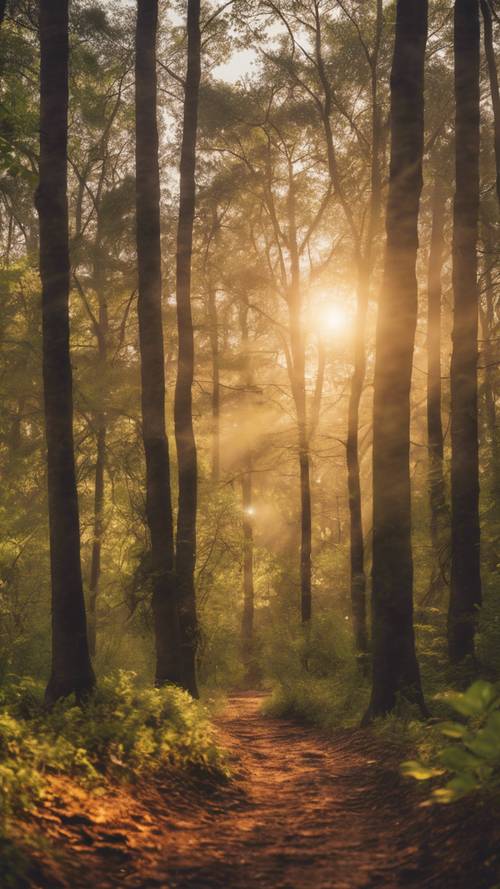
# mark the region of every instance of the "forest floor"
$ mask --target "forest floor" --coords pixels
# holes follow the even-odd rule
[[[81,789],[68,779],[54,778],[44,803],[23,825],[23,841],[30,837],[30,868],[28,877],[18,886],[77,889],[120,887],[163,887],[167,889],[361,889],[404,887],[435,887],[439,889],[491,889],[500,884],[500,829],[486,810],[464,802],[448,807],[424,807],[418,786],[400,775],[401,748],[367,730],[341,730],[331,737],[289,721],[261,715],[262,695],[244,694],[232,696],[217,723],[221,742],[229,752],[235,778],[224,785],[170,778],[148,780],[136,787],[111,787],[99,795]]]

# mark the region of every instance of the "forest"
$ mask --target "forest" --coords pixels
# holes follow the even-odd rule
[[[500,166],[500,0],[54,0],[0,0],[0,811],[0,888],[156,887],[167,889],[500,889],[500,875]]]

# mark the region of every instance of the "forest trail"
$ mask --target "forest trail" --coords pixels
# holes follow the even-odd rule
[[[365,889],[407,887],[434,887],[444,889],[491,889],[499,878],[495,878],[494,841],[470,807],[430,808],[420,807],[414,784],[400,777],[398,753],[368,731],[346,730],[331,738],[287,720],[264,717],[261,713],[262,696],[255,694],[234,695],[217,723],[221,739],[229,752],[237,780],[214,790],[198,785],[149,783],[133,793],[118,789],[101,798],[81,793],[71,802],[68,789],[60,786],[37,817],[62,857],[49,865],[45,852],[40,852],[29,886],[107,889],[111,887],[164,887],[170,889]]]

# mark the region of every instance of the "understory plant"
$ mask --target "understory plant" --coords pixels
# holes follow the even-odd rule
[[[60,702],[50,713],[43,709],[42,687],[31,679],[11,681],[0,691],[0,817],[3,821],[12,812],[28,808],[43,797],[49,774],[69,775],[86,784],[97,785],[107,777],[130,780],[162,768],[193,769],[222,776],[225,772],[223,757],[215,742],[213,730],[206,709],[177,687],[148,688],[138,686],[134,673],[121,671],[101,679],[99,687],[82,708],[70,700]]]
[[[405,762],[402,766],[403,773],[420,781],[434,780],[436,784],[431,791],[431,799],[440,803],[451,803],[471,793],[479,791],[496,795],[500,793],[500,692],[496,686],[484,680],[477,680],[464,692],[447,692],[439,697],[451,706],[457,715],[455,720],[440,723],[437,727],[442,737],[449,739],[450,743],[440,744],[436,753],[423,761],[415,760]]]

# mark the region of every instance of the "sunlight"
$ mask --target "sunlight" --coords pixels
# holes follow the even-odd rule
[[[338,305],[332,305],[324,308],[321,314],[321,323],[323,328],[329,333],[338,334],[346,332],[350,324],[350,320],[344,308]]]

